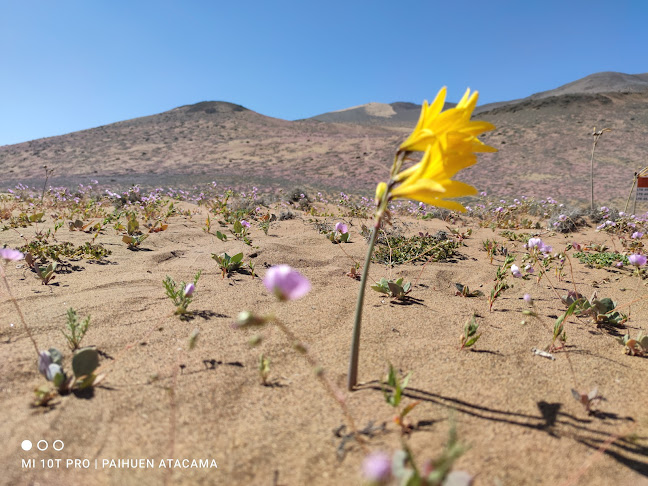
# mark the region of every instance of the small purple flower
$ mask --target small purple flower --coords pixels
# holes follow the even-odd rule
[[[299,299],[307,294],[311,290],[311,285],[308,279],[287,265],[280,265],[269,268],[263,280],[263,282],[267,289],[275,294],[282,301]]]
[[[246,227],[244,228],[249,228],[251,226],[250,223],[245,220],[241,220],[240,222],[241,226]]]
[[[195,285],[192,283],[190,283],[185,286],[185,288],[183,294],[186,297],[191,297],[195,290]]]
[[[533,274],[534,272],[534,267],[531,265],[526,265],[525,268],[525,272],[527,272],[529,274]]]
[[[23,259],[24,255],[20,251],[9,248],[2,248],[0,251],[0,258],[7,262],[12,261],[17,261]]]
[[[644,235],[644,233],[640,232],[636,231],[638,232],[634,232],[631,236],[632,239],[639,239],[643,237]]]
[[[520,271],[519,267],[516,265],[511,265],[511,272],[514,278],[518,278],[522,277],[522,273]]]
[[[341,234],[346,234],[348,231],[348,229],[347,225],[341,222],[338,222],[335,226],[335,230]]]
[[[646,265],[647,260],[646,256],[639,254],[633,254],[628,257],[628,259],[631,264],[637,267]]]
[[[382,483],[388,482],[391,477],[391,472],[392,460],[385,452],[373,452],[364,458],[362,467],[364,476],[368,481]]]
[[[62,379],[61,381],[65,379],[65,376],[63,370],[60,365],[59,365],[55,363],[51,363],[48,367],[45,375],[48,381],[55,381],[57,375],[61,375]]]
[[[529,293],[525,294],[524,294],[523,298],[526,303],[530,304],[534,301],[533,300]]]
[[[39,372],[44,376],[47,376],[47,372],[49,367],[53,362],[50,353],[46,351],[39,352],[38,365]]]

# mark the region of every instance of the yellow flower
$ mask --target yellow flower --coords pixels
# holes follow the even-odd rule
[[[404,152],[425,151],[428,145],[438,142],[444,151],[464,150],[468,144],[471,152],[495,152],[495,149],[484,144],[475,137],[480,134],[495,128],[492,124],[482,121],[474,121],[470,120],[478,98],[478,92],[470,93],[470,88],[466,91],[463,97],[456,106],[442,112],[446,96],[446,87],[440,90],[432,104],[428,106],[427,100],[423,104],[419,120],[413,132],[399,148],[398,152]]]
[[[444,154],[440,148],[440,143],[429,145],[421,161],[409,170],[409,176],[389,192],[389,199],[411,199],[435,206],[442,207],[463,212],[465,210],[462,205],[456,202],[444,200],[445,198],[458,197],[475,194],[477,190],[470,185],[450,179],[459,169],[454,170],[465,161],[460,157],[453,163],[446,164],[450,170],[446,169]]]
[[[379,205],[387,189],[387,184],[384,182],[380,182],[377,186],[376,190],[375,201],[377,206]]]
[[[477,102],[478,93],[467,90],[463,97],[455,107],[442,112],[446,95],[446,87],[440,90],[431,106],[424,102],[419,120],[413,132],[399,148],[392,171],[398,171],[403,160],[407,159],[408,153],[419,151],[425,152],[422,160],[409,168],[393,174],[386,199],[412,199],[436,206],[465,211],[459,203],[444,200],[448,198],[476,194],[476,189],[469,185],[451,179],[457,172],[476,163],[478,152],[497,152],[495,148],[486,145],[476,137],[482,133],[495,128],[492,124],[482,121],[471,121],[470,119]],[[382,182],[377,189],[377,197],[384,195],[386,186]]]

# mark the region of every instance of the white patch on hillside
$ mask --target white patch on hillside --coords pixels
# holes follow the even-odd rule
[[[391,105],[387,104],[374,102],[369,103],[331,112],[332,113],[337,113],[354,110],[359,110],[363,109],[367,115],[377,117],[389,118],[397,114]]]

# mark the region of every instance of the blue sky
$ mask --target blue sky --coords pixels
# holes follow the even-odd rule
[[[63,0],[0,0],[0,146],[60,134],[165,111],[181,105],[208,100],[221,100],[240,104],[265,115],[286,119],[303,118],[372,101],[382,102],[431,100],[441,86],[448,85],[450,101],[458,100],[467,86],[480,91],[480,104],[524,97],[600,71],[618,71],[634,74],[648,72],[648,28],[648,2],[637,1],[443,1],[313,1],[231,0],[227,1]]]

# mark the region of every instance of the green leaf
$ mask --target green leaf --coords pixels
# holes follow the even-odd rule
[[[647,350],[648,350],[648,334],[647,336],[643,336],[639,335],[641,336],[637,338],[637,340],[642,347]]]
[[[243,228],[240,222],[240,221],[236,220],[233,226],[233,232],[237,234],[239,234],[242,232]]]
[[[469,347],[475,344],[479,338],[480,338],[481,334],[478,335],[473,337],[468,340],[464,345],[465,347]]]
[[[225,242],[226,240],[227,242],[227,236],[219,231],[216,231],[216,237],[220,240]]]
[[[409,413],[420,403],[422,403],[420,401],[416,401],[409,404],[405,407],[404,408],[400,415],[401,418],[403,418]]]
[[[242,261],[244,256],[242,252],[231,257],[230,261],[230,265],[237,264],[238,264]]]
[[[403,381],[400,388],[404,390],[407,386],[410,379],[412,375],[412,372],[410,371]]]
[[[61,372],[57,372],[59,373],[56,373],[52,380],[54,384],[57,388],[61,387],[65,381],[65,374]]]
[[[131,235],[136,232],[139,228],[139,224],[135,218],[134,217],[131,219],[129,219],[127,227],[127,231],[129,235]]]
[[[90,374],[85,376],[83,380],[82,380],[77,384],[77,388],[80,390],[91,387],[97,377],[97,376],[93,374]]]
[[[72,366],[75,377],[78,377],[90,375],[95,371],[99,363],[99,356],[96,349],[87,347],[79,350],[73,355]]]
[[[612,311],[616,306],[614,302],[609,298],[605,298],[598,300],[592,300],[592,304],[596,309],[599,314],[606,314]]]
[[[401,286],[398,283],[388,282],[388,287],[390,291],[391,296],[394,297],[399,297],[403,295],[403,290]]]
[[[58,349],[54,348],[49,348],[48,352],[49,352],[51,358],[53,363],[57,364],[60,366],[62,366],[63,355],[62,354]]]

